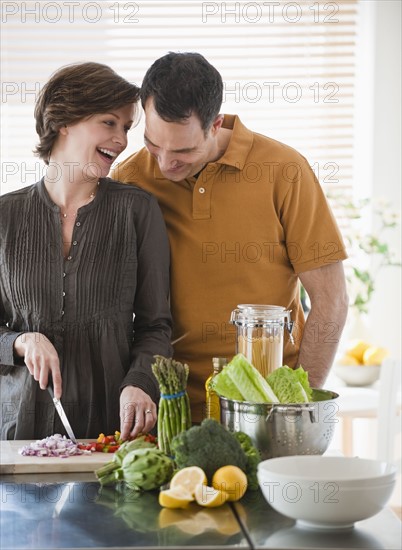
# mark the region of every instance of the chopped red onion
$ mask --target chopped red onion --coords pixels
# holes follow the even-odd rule
[[[19,454],[26,456],[49,457],[55,457],[66,458],[70,456],[86,454],[91,454],[91,451],[83,450],[79,448],[77,444],[76,444],[65,436],[60,434],[55,434],[55,435],[47,437],[41,440],[38,440],[27,445],[18,450]]]

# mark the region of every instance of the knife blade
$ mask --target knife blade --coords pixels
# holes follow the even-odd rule
[[[47,389],[55,406],[57,412],[70,439],[77,445],[77,440],[72,429],[64,410],[60,400],[54,397],[53,389],[49,384]]]

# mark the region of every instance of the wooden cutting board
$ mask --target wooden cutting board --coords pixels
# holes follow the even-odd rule
[[[113,454],[109,453],[96,452],[86,455],[73,456],[68,458],[50,457],[21,456],[18,452],[20,448],[32,442],[32,441],[17,440],[15,441],[0,441],[0,474],[50,473],[81,472],[92,472],[107,462],[113,459]],[[84,440],[89,442],[90,440]]]

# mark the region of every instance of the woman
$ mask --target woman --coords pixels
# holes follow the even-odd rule
[[[97,63],[82,63],[63,68],[54,74],[41,91],[35,109],[36,127],[40,140],[35,152],[48,165],[45,177],[34,185],[0,197],[0,351],[1,439],[34,439],[64,431],[46,388],[51,382],[56,397],[60,398],[76,436],[82,438],[97,437],[100,432],[112,433],[120,427],[123,439],[151,430],[157,419],[158,386],[151,369],[154,354],[171,356],[171,318],[168,303],[169,252],[165,227],[156,199],[139,188],[123,185],[106,177],[111,165],[127,145],[127,135],[137,112],[139,89],[123,79],[108,67]]]

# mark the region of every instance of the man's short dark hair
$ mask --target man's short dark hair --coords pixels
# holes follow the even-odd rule
[[[152,97],[156,112],[162,119],[168,122],[179,122],[189,118],[193,114],[199,117],[203,131],[208,130],[221,109],[223,94],[223,84],[221,75],[201,54],[188,52],[182,53],[169,52],[168,54],[156,60],[148,70],[144,78],[141,89],[141,101],[144,108],[148,99]]]

